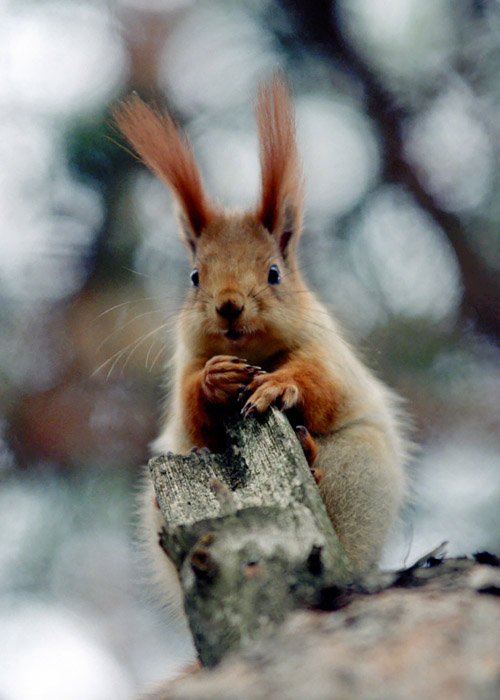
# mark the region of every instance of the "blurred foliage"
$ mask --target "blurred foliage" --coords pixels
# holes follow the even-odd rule
[[[124,163],[128,163],[130,156],[121,148],[117,148],[117,144],[120,140],[111,124],[111,117],[108,113],[99,121],[73,123],[65,136],[65,149],[68,154],[68,164],[76,176],[85,180],[89,180],[98,186],[105,187],[123,171]]]
[[[126,283],[127,269],[131,267],[137,241],[122,235],[119,246],[115,246],[109,249],[110,231],[113,227],[113,220],[123,184],[124,176],[136,162],[114,126],[111,111],[106,111],[103,115],[88,121],[73,122],[65,134],[65,150],[67,154],[69,168],[75,178],[93,187],[98,188],[102,195],[105,214],[101,231],[97,233],[93,247],[92,265],[89,271],[89,277],[95,277],[104,282],[106,278]]]

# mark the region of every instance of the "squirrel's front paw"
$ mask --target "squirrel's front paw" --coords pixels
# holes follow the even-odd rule
[[[285,374],[278,371],[267,374],[260,374],[254,377],[249,386],[249,390],[252,392],[250,397],[243,407],[242,412],[245,415],[255,412],[264,412],[270,405],[274,403],[282,410],[286,410],[294,406],[298,403],[300,396],[300,390],[296,383]]]
[[[262,373],[261,368],[251,365],[245,360],[237,357],[221,355],[217,355],[207,361],[203,370],[201,381],[201,389],[206,399],[212,403],[227,404],[237,397],[240,392],[257,376]]]

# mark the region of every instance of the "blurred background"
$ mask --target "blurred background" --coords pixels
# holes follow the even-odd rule
[[[413,467],[413,501],[386,552],[385,566],[408,564],[446,539],[450,555],[488,549],[500,554],[500,234],[500,2],[496,0],[255,0],[251,2],[174,0],[1,0],[0,11],[0,700],[108,700],[127,698],[156,679],[168,676],[191,652],[186,632],[150,603],[134,544],[134,502],[139,472],[159,424],[164,365],[171,351],[170,327],[188,284],[189,267],[178,237],[169,193],[121,147],[110,116],[111,107],[133,90],[168,107],[190,135],[209,192],[228,206],[252,206],[258,195],[258,158],[252,110],[257,85],[277,67],[283,67],[295,91],[299,142],[307,183],[307,210],[302,249],[305,276],[379,374],[405,397],[419,448]]]

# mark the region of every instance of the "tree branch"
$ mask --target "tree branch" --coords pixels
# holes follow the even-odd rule
[[[416,698],[439,698],[445,700],[489,700],[500,697],[500,657],[496,651],[500,644],[500,569],[497,557],[483,553],[474,560],[465,558],[444,560],[432,557],[403,571],[375,575],[368,590],[353,591],[347,606],[330,613],[303,611],[293,613],[271,637],[258,640],[251,647],[231,655],[212,672],[200,671],[170,682],[155,692],[142,696],[144,700],[274,700],[286,698],[313,698],[317,700],[375,698],[410,700]]]
[[[264,632],[272,630],[292,609],[316,605],[324,590],[346,586],[352,579],[349,563],[336,536],[300,446],[284,414],[272,408],[265,416],[233,419],[227,423],[229,448],[221,455],[198,451],[187,456],[169,455],[151,459],[150,467],[160,507],[166,522],[160,542],[178,569],[185,596],[185,608],[198,652],[204,665],[213,666],[230,650],[245,646]]]

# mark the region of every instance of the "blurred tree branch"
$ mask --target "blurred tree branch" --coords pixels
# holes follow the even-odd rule
[[[396,104],[395,98],[343,33],[338,0],[317,0],[313,3],[305,3],[300,0],[281,0],[282,6],[292,19],[296,28],[296,35],[302,43],[319,50],[357,80],[363,87],[367,112],[378,127],[382,147],[383,169],[382,177],[387,181],[404,185],[419,204],[441,228],[454,250],[461,274],[463,289],[461,312],[463,319],[472,320],[478,330],[489,335],[500,343],[500,277],[475,250],[459,217],[441,208],[419,179],[415,171],[404,157],[403,122],[406,115],[404,108]]]
[[[155,692],[141,696],[141,700],[274,700],[284,698],[313,698],[317,700],[373,698],[441,698],[490,700],[500,696],[500,661],[496,650],[500,640],[500,607],[498,603],[500,576],[497,558],[485,552],[472,559],[436,559],[431,556],[402,571],[372,574],[368,588],[351,591],[344,601],[344,605],[333,612],[307,611],[294,612],[271,636],[258,639],[246,648],[229,655],[214,669],[192,673],[169,683]]]

